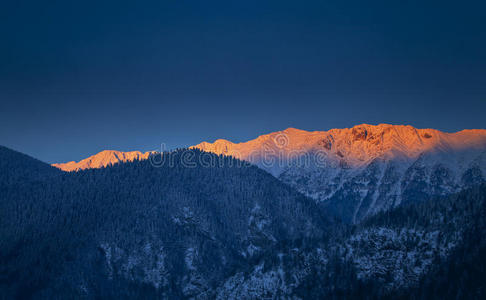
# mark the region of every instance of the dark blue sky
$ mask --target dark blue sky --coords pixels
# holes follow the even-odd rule
[[[325,130],[336,127],[347,127],[362,123],[393,123],[455,131],[465,128],[486,128],[486,4],[482,1],[277,1],[119,1],[3,1],[0,5],[0,143],[48,162],[59,162],[81,159],[104,149],[131,150],[151,150],[166,142],[169,148],[196,144],[203,140],[225,138],[236,142],[251,139],[261,134],[292,127],[310,130]]]

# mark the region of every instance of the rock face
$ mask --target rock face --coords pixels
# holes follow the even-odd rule
[[[73,161],[65,163],[58,163],[51,165],[65,171],[75,171],[92,168],[99,168],[103,167],[120,162],[125,162],[130,161],[147,159],[151,152],[147,152],[143,153],[139,151],[124,152],[112,150],[105,150],[101,152],[82,160],[78,162]]]
[[[237,144],[223,140],[218,140],[213,143],[204,142],[193,147],[219,154],[231,155],[250,162],[268,171],[281,180],[316,200],[345,221],[356,222],[377,212],[391,208],[403,203],[422,200],[434,196],[444,196],[485,181],[486,175],[486,130],[465,130],[454,133],[447,133],[432,129],[419,129],[409,126],[381,124],[376,126],[364,124],[350,128],[311,132],[290,128],[286,130],[261,136],[254,140]]]

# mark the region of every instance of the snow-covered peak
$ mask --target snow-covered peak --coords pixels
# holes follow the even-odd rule
[[[278,176],[297,160],[308,164],[311,168],[320,163],[325,167],[345,166],[349,168],[359,168],[367,165],[375,159],[412,161],[421,156],[434,154],[435,159],[442,159],[448,157],[445,163],[462,164],[469,163],[467,158],[475,156],[486,149],[486,130],[482,129],[465,130],[454,133],[447,133],[432,129],[418,129],[408,125],[399,125],[381,124],[377,125],[361,124],[351,128],[333,129],[326,131],[308,131],[292,128],[263,135],[246,142],[236,143],[223,139],[219,139],[213,142],[203,142],[189,148],[197,148],[201,150],[218,154],[230,155],[240,159],[248,161]],[[54,164],[52,165],[66,171],[79,170],[89,168],[98,168],[119,162],[148,158],[150,152],[143,153],[138,151],[126,152],[106,150],[78,162],[71,162]]]
[[[105,150],[94,155],[82,160],[78,162],[73,161],[65,163],[52,164],[54,166],[65,171],[76,171],[91,168],[99,168],[103,167],[120,162],[139,160],[147,159],[151,152],[147,152],[143,153],[139,151],[124,152],[112,150]]]
[[[193,147],[218,154],[231,155],[256,164],[277,176],[283,171],[290,161],[312,154],[318,154],[318,158],[332,164],[345,164],[349,167],[356,168],[366,165],[378,157],[388,160],[396,159],[407,160],[416,159],[425,153],[438,153],[449,154],[455,152],[485,151],[486,145],[486,130],[479,129],[473,130],[465,130],[454,133],[447,133],[432,129],[419,129],[406,125],[399,125],[381,124],[377,125],[361,124],[351,128],[333,129],[326,131],[308,131],[292,128],[260,136],[256,139],[241,143],[234,143],[224,140],[218,140],[213,143],[204,142]]]

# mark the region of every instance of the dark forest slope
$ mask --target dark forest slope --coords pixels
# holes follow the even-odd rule
[[[68,298],[107,299],[133,298],[166,299],[258,299],[262,298],[341,299],[409,298],[426,299],[437,298],[480,299],[485,297],[486,257],[486,185],[481,185],[455,195],[401,206],[368,218],[355,226],[331,222],[315,203],[264,171],[241,161],[196,150],[180,150],[144,160],[77,172],[63,173],[27,156],[1,148],[0,229],[0,298],[64,299]]]
[[[2,195],[0,256],[2,292],[13,297],[66,295],[114,297],[122,295],[154,295],[186,297],[197,295],[211,296],[216,285],[237,270],[244,270],[278,247],[293,245],[302,246],[308,240],[322,236],[322,216],[313,202],[258,168],[234,159],[194,150],[182,150],[164,155],[167,163],[156,167],[148,160],[114,165],[108,168],[88,170],[32,181],[27,178],[18,179],[25,183],[23,187],[12,186]],[[17,163],[9,165],[9,172],[20,172],[17,168],[28,168],[30,163],[35,163],[35,169],[43,169],[43,165],[26,157],[19,157]],[[37,173],[27,173],[38,179]]]

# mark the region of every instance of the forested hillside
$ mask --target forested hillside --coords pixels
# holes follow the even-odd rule
[[[474,299],[484,297],[486,292],[484,281],[486,274],[484,249],[486,244],[486,184],[446,198],[438,198],[417,204],[405,206],[369,219],[357,226],[342,248],[348,251],[345,256],[354,262],[359,277],[374,284],[378,283],[382,291],[388,291],[387,295],[396,296],[397,289],[404,298],[414,297],[425,299],[435,298],[466,299]]]
[[[157,164],[161,158],[122,163],[102,168],[66,173],[60,171],[29,157],[2,147],[1,157],[0,224],[0,296],[6,299],[118,299],[122,298],[169,299],[359,299],[393,298],[440,299],[444,298],[480,299],[485,297],[486,256],[486,185],[481,185],[449,197],[442,197],[404,205],[368,218],[357,224],[349,225],[334,220],[313,201],[259,168],[229,157],[212,154],[195,149],[164,153],[163,161],[171,163]]]
[[[44,180],[52,176],[58,175],[64,173],[54,167],[19,152],[0,146],[0,187],[5,187],[20,184],[29,184],[34,181],[39,180]]]
[[[238,270],[244,270],[260,259],[262,255],[277,247],[304,246],[307,240],[322,238],[324,220],[314,202],[301,195],[262,170],[228,157],[209,155],[218,161],[218,167],[201,166],[201,150],[191,150],[192,160],[189,167],[182,163],[187,152],[179,151],[167,154],[174,164],[155,167],[147,160],[115,165],[111,167],[63,174],[26,184],[20,188],[14,184],[2,190],[0,263],[2,270],[1,291],[10,297],[51,297],[62,295],[117,297],[121,295],[157,295],[161,297],[189,297],[197,295],[212,296],[218,283]],[[29,175],[28,164],[31,160],[21,156],[27,161],[17,163]],[[12,157],[7,150],[6,160]],[[34,163],[33,167],[36,171],[40,167]],[[15,173],[15,165],[9,172]]]

